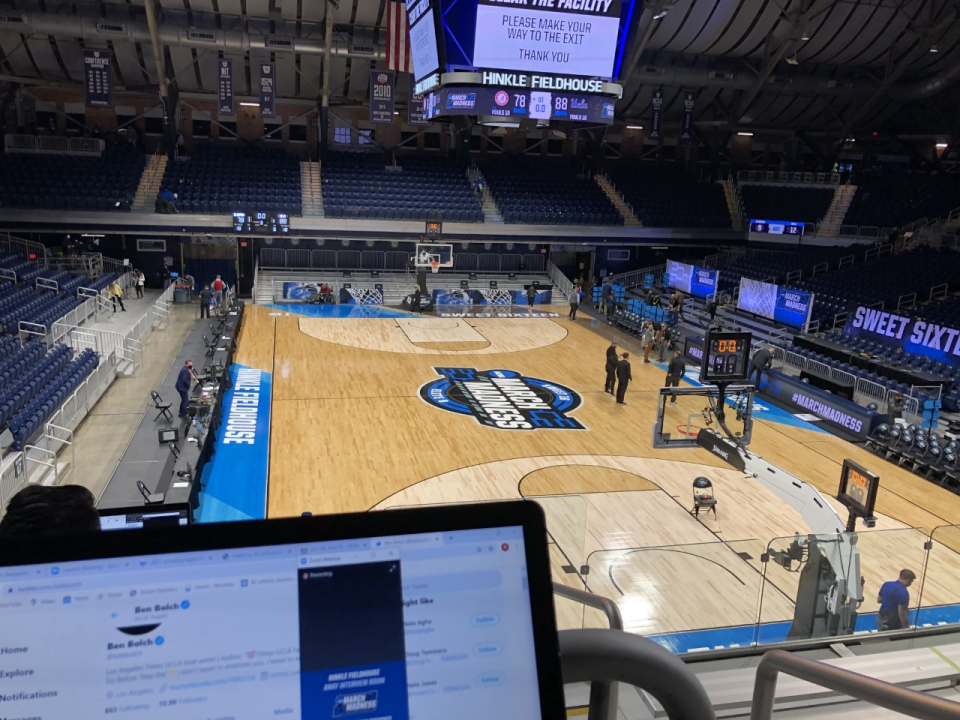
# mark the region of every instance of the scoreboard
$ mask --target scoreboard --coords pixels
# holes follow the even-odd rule
[[[588,94],[513,88],[478,86],[446,86],[424,95],[424,118],[431,119],[443,116],[460,115],[478,116],[487,119],[519,120],[527,118],[538,120],[559,120],[606,124],[613,124],[615,103],[613,98]]]
[[[796,222],[777,220],[750,219],[750,233],[777,235],[785,235],[800,238],[804,235],[805,224],[802,222]]]
[[[845,459],[842,466],[841,477],[837,498],[854,516],[864,518],[873,518],[874,510],[879,483],[879,477],[862,466],[849,459]]]
[[[290,230],[289,217],[287,213],[261,211],[245,212],[232,212],[233,230],[239,233],[253,233],[257,232],[275,234],[287,234]]]

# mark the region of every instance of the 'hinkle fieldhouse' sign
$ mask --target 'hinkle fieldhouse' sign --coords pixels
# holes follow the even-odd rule
[[[844,326],[844,332],[850,336],[880,342],[890,347],[901,349],[906,352],[929,357],[952,364],[960,364],[960,329],[888,311],[860,306],[852,314]]]

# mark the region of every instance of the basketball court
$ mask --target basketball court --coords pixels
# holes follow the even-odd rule
[[[758,617],[766,624],[791,620],[798,575],[760,559],[769,548],[785,548],[796,534],[809,532],[800,515],[754,481],[701,449],[654,448],[650,441],[664,369],[631,352],[633,379],[622,408],[603,389],[607,327],[585,317],[575,322],[566,319],[566,306],[551,306],[560,317],[495,318],[447,317],[324,318],[247,306],[236,362],[273,374],[268,510],[270,517],[387,509],[415,505],[536,496],[547,511],[555,580],[614,598],[621,607],[627,629],[653,635],[752,625]],[[757,398],[751,450],[810,483],[830,498],[836,494],[842,460],[848,457],[881,475],[876,529],[863,531],[859,540],[865,584],[862,613],[876,611],[876,590],[904,567],[922,570],[925,540],[934,528],[960,523],[960,498],[782,410],[767,407]],[[937,530],[922,595],[922,605],[960,605],[960,559],[956,528]],[[695,433],[703,398],[693,398],[668,407],[665,426]],[[692,515],[692,481],[701,476],[711,479],[718,502],[716,513]],[[562,626],[602,626],[600,615],[558,598]]]

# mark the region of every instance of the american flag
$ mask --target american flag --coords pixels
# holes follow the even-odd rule
[[[413,69],[409,43],[409,28],[406,8],[404,2],[395,0],[387,0],[387,7],[386,69],[411,73]]]

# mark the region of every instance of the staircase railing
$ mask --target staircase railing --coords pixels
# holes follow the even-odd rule
[[[569,294],[573,287],[572,281],[567,278],[552,261],[546,259],[546,268],[551,280],[558,290],[562,293],[565,299]]]
[[[960,706],[943,698],[894,685],[847,670],[812,660],[780,650],[771,650],[762,657],[757,667],[750,720],[769,720],[772,716],[778,676],[781,672],[811,683],[910,717],[926,720],[956,720]]]

